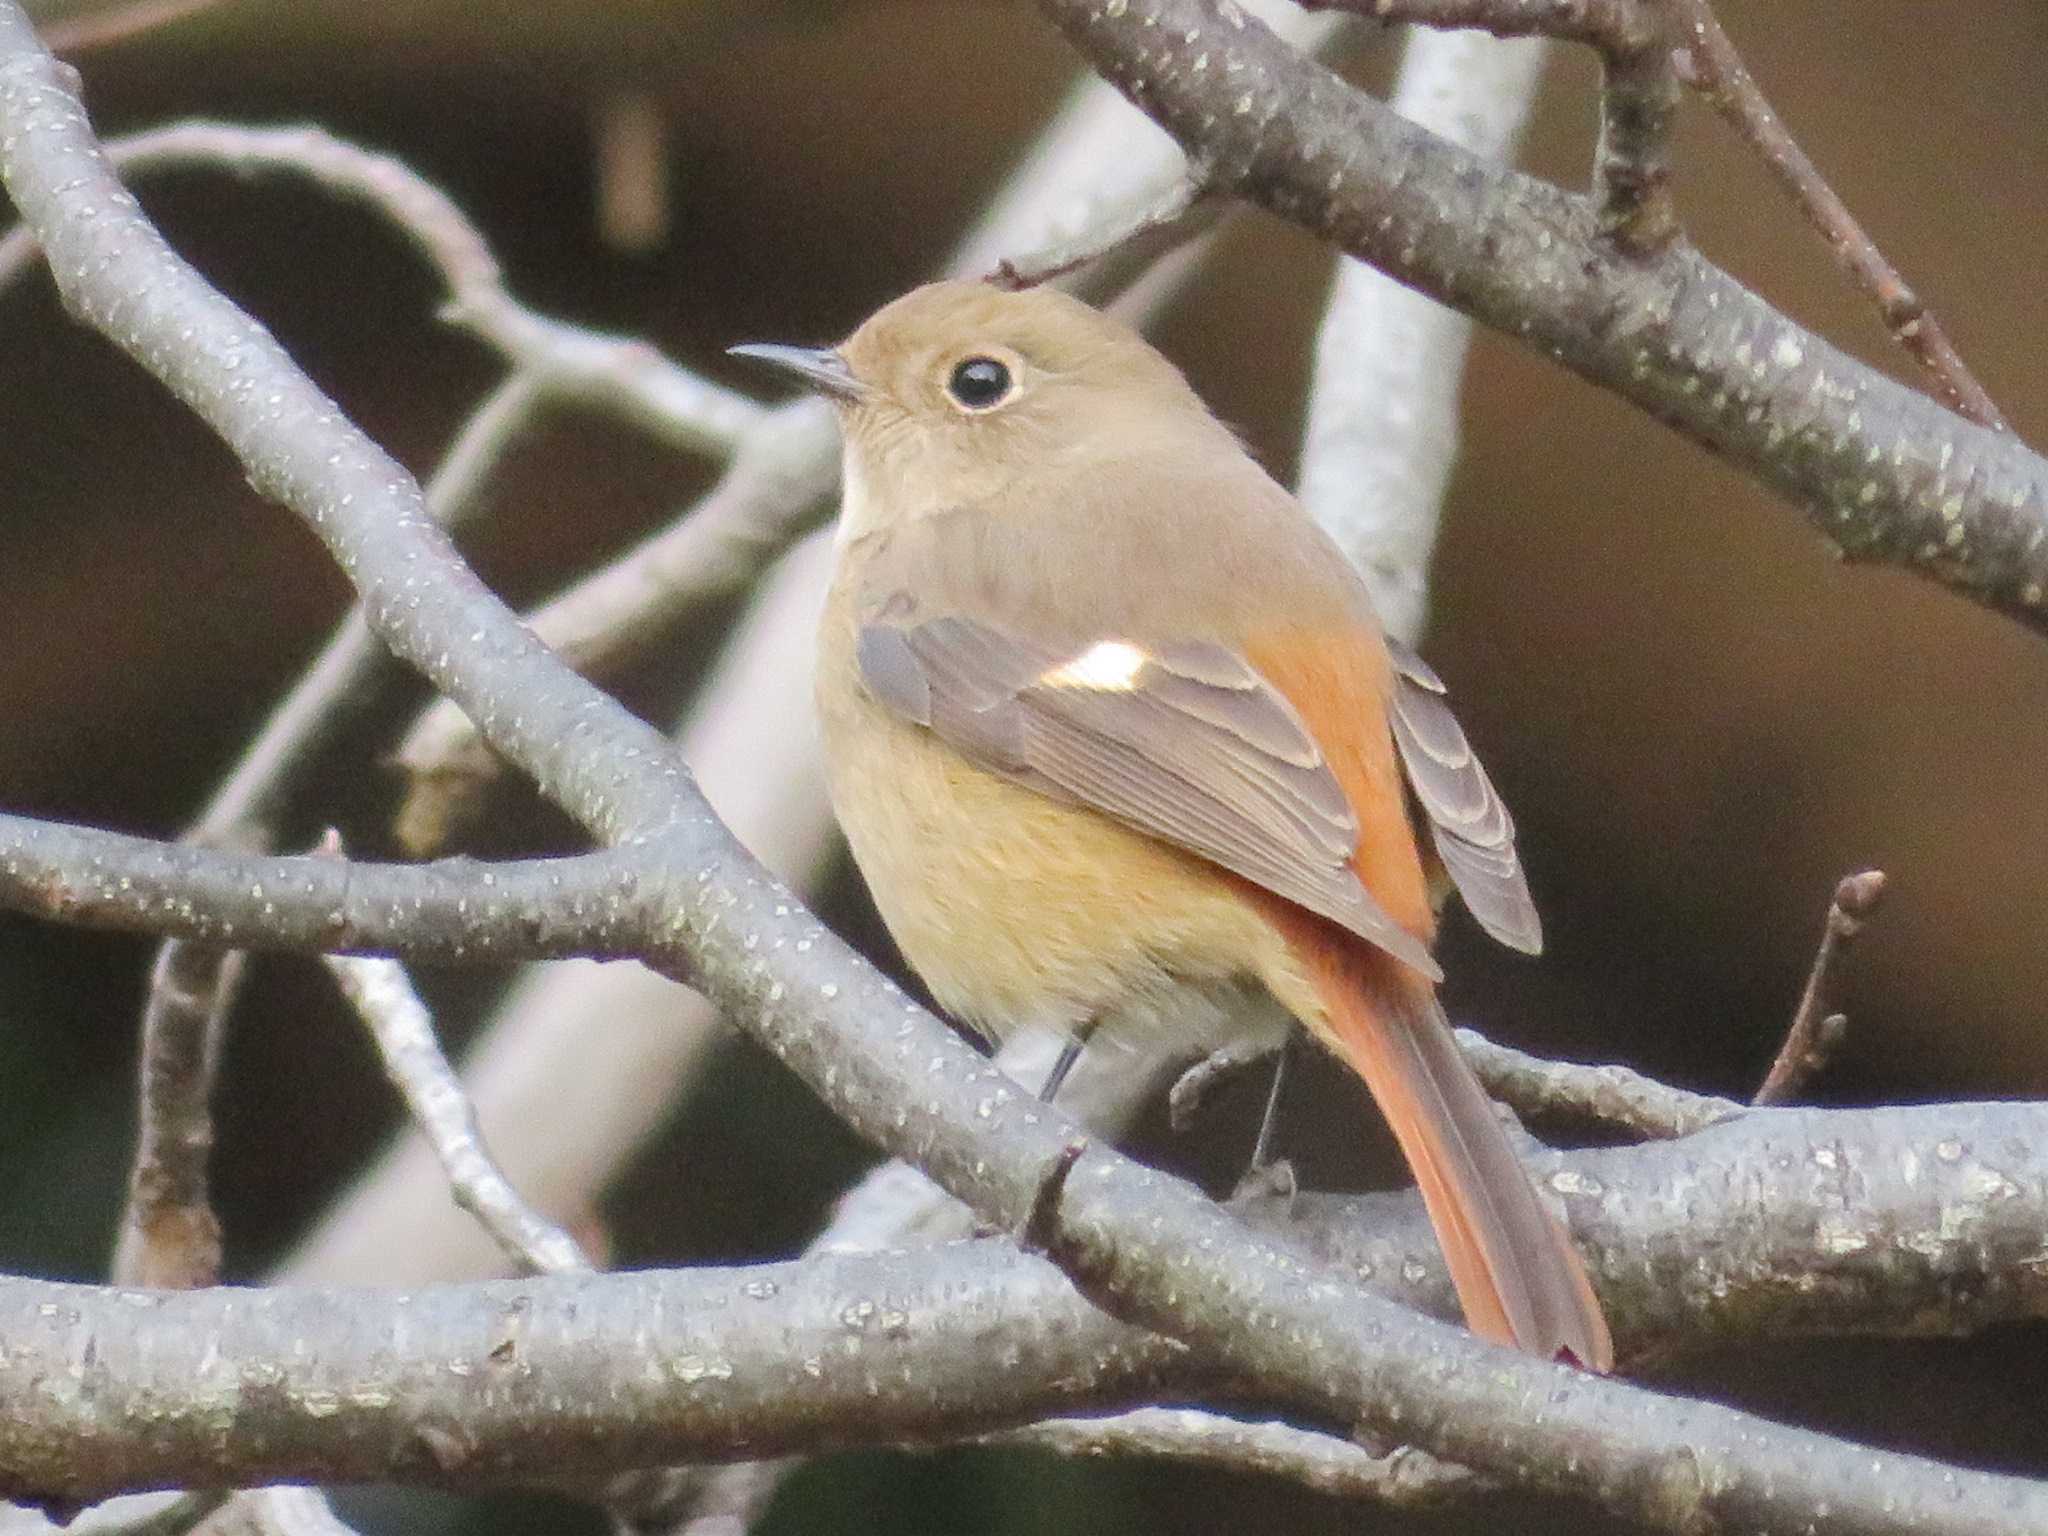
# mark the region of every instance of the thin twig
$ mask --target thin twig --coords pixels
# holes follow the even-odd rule
[[[136,1144],[111,1272],[115,1282],[157,1288],[192,1288],[216,1282],[222,1255],[221,1226],[209,1200],[208,1164],[214,1139],[211,1106],[225,1020],[244,967],[242,951],[173,940],[160,947],[151,971],[138,1069],[138,1109]]]
[[[752,400],[676,365],[644,340],[611,335],[540,314],[514,300],[486,240],[449,196],[397,158],[364,149],[315,127],[255,128],[203,120],[172,124],[108,143],[104,150],[125,173],[183,167],[296,175],[337,196],[359,200],[378,212],[435,267],[450,291],[441,316],[491,346],[553,401],[582,405],[633,423],[657,439],[685,451],[727,451],[762,413]],[[25,229],[15,229],[0,240],[0,286],[24,268],[36,250]]]
[[[112,1273],[120,1282],[175,1288],[213,1283],[220,1263],[220,1229],[209,1198],[207,1164],[213,1141],[210,1108],[223,1032],[244,968],[239,950],[173,939],[161,946],[153,963],[141,1030],[137,1140]],[[276,819],[301,770],[368,704],[379,669],[391,663],[358,608],[343,623],[277,709],[183,840],[193,846],[258,852],[275,846]],[[510,442],[530,417],[537,393],[517,374],[498,387],[469,420],[426,490],[434,517],[453,526],[467,518]]]
[[[1662,1082],[1625,1066],[1583,1064],[1546,1059],[1492,1040],[1474,1030],[1461,1027],[1454,1031],[1458,1044],[1491,1097],[1524,1118],[1570,1118],[1619,1129],[1648,1140],[1675,1140],[1744,1114],[1748,1107],[1734,1100],[1695,1093]],[[1217,1084],[1264,1063],[1277,1048],[1264,1047],[1242,1053],[1216,1052],[1179,1074],[1169,1094],[1170,1118],[1175,1132],[1185,1131]]]
[[[1273,1420],[1240,1419],[1201,1409],[1150,1407],[1099,1417],[1053,1419],[981,1438],[980,1444],[1044,1450],[1069,1458],[1149,1458],[1214,1469],[1276,1477],[1320,1493],[1400,1509],[1435,1509],[1497,1489],[1464,1469],[1405,1447],[1381,1455],[1353,1441]]]
[[[430,1013],[398,963],[377,958],[329,956],[324,961],[375,1042],[386,1073],[405,1099],[411,1119],[432,1145],[457,1202],[485,1228],[521,1271],[539,1274],[574,1272],[592,1267],[574,1238],[523,1200],[499,1168],[485,1144],[473,1108],[438,1045]]]
[[[1707,0],[1661,0],[1680,7],[1680,31],[1686,40],[1681,63],[1690,83],[1747,142],[1824,239],[1840,265],[1870,294],[1890,335],[1925,367],[1944,402],[1970,419],[1995,430],[2010,430],[2000,410],[1964,363],[1939,321],[1875,244],[1785,126],[1760,89]]]
[[[1747,1107],[1736,1101],[1679,1089],[1622,1065],[1584,1065],[1541,1058],[1495,1042],[1466,1027],[1454,1031],[1462,1050],[1490,1095],[1530,1117],[1566,1115],[1617,1128],[1651,1140],[1679,1139],[1743,1114]]]
[[[1847,1016],[1833,1010],[1830,999],[1833,966],[1881,901],[1887,882],[1882,870],[1871,869],[1841,879],[1831,900],[1816,953],[1787,1035],[1753,1100],[1756,1105],[1786,1104],[1798,1098],[1816,1075],[1823,1071],[1847,1032]]]
[[[827,407],[806,399],[771,410],[741,435],[724,476],[693,509],[617,560],[590,575],[528,615],[526,623],[543,642],[582,673],[599,676],[713,598],[743,590],[796,538],[827,515],[836,471],[836,435]],[[444,697],[424,708],[392,755],[409,780],[395,824],[401,844],[418,857],[438,852],[456,840],[479,805],[479,793],[499,771],[498,760],[481,746],[474,726],[464,712]]]
[[[1003,257],[988,280],[997,286],[1014,291],[1046,284],[1075,273],[1113,254],[1144,266],[1214,222],[1222,213],[1221,200],[1213,197],[1199,169],[1193,168],[1162,197],[1133,211],[1106,227],[1091,228],[1085,243],[1056,246],[1017,258]]]

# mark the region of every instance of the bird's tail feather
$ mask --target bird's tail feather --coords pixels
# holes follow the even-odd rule
[[[1545,1206],[1486,1094],[1456,1043],[1431,985],[1348,935],[1295,908],[1285,924],[1290,942],[1325,1010],[1319,1033],[1365,1081],[1388,1121],[1415,1176],[1469,1324],[1480,1335],[1550,1358],[1568,1357],[1584,1368],[1606,1372],[1613,1362],[1611,1335],[1582,1263],[1555,1215]]]

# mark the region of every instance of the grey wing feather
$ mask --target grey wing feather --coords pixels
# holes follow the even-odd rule
[[[1128,675],[1094,676],[1083,666],[1089,647],[1052,648],[954,614],[899,625],[884,619],[862,627],[857,652],[864,680],[876,697],[900,716],[927,727],[972,758],[1030,788],[1086,805],[1211,861],[1362,936],[1435,981],[1441,973],[1422,942],[1392,921],[1361,883],[1351,865],[1359,827],[1340,786],[1290,704],[1230,649],[1200,642],[1144,650],[1123,646]]]
[[[1500,942],[1529,954],[1542,951],[1541,924],[1519,862],[1512,819],[1444,699],[1444,685],[1419,657],[1390,639],[1387,646],[1396,671],[1391,717],[1395,740],[1410,783],[1428,819],[1437,851],[1473,918]]]
[[[857,662],[866,685],[895,713],[923,727],[932,724],[931,691],[924,673],[902,630],[888,625],[863,626],[857,637]]]

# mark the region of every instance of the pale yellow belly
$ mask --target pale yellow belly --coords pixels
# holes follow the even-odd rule
[[[1095,1032],[1093,1043],[1163,1046],[1135,1036],[1165,1030],[1190,1057],[1284,1027],[1285,1015],[1264,1000],[1256,979],[1293,968],[1276,935],[1220,882],[1212,866],[1095,813],[1046,797],[971,766],[920,728],[899,721],[863,696],[840,696],[823,710],[829,785],[837,814],[890,933],[943,1008],[995,1039],[1025,1024]]]

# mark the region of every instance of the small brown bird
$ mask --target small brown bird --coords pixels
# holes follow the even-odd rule
[[[1483,1336],[1600,1371],[1612,1366],[1610,1334],[1580,1261],[1519,1160],[1437,1005],[1433,898],[1409,803],[1428,821],[1438,859],[1478,920],[1501,941],[1534,953],[1541,940],[1505,811],[1423,662],[1384,640],[1359,576],[1297,502],[1257,466],[1166,359],[1131,332],[1068,296],[955,282],[924,287],[881,309],[840,348],[735,347],[797,373],[837,405],[845,446],[838,568],[822,622],[817,680],[831,799],[889,931],[942,1006],[990,1036],[1040,1024],[1100,1042],[1165,1031],[1191,1055],[1302,1024],[1366,1080],[1413,1168],[1470,1325]]]

